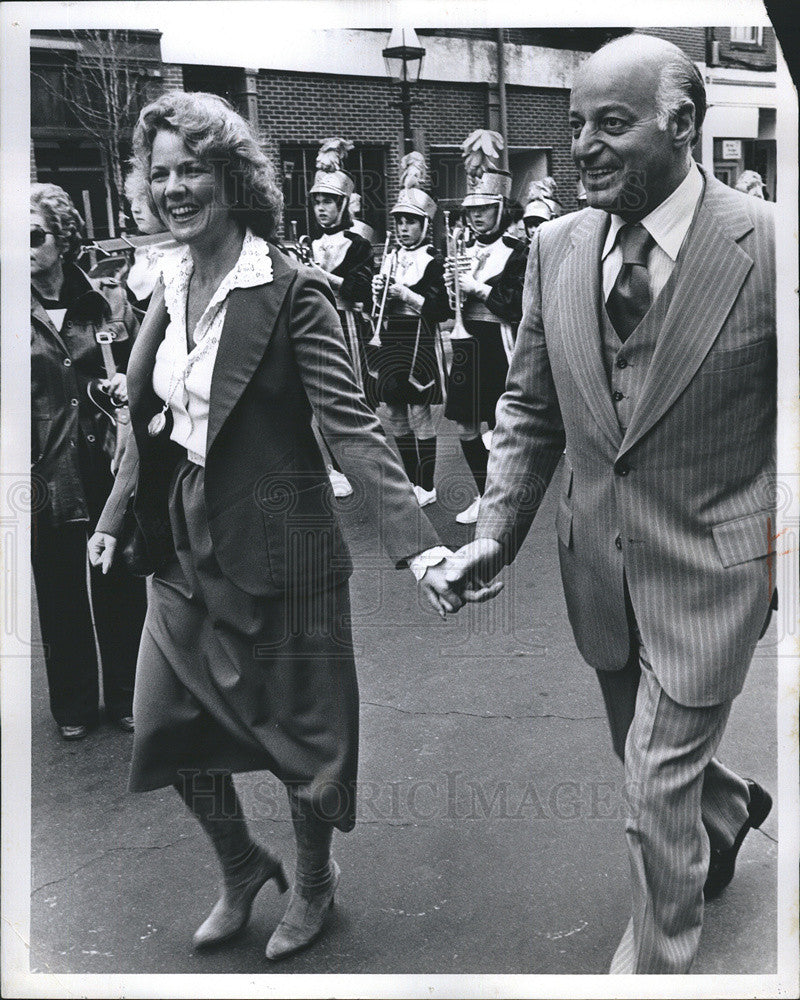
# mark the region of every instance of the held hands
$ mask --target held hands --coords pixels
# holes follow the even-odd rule
[[[428,567],[420,584],[431,604],[443,618],[449,613],[455,613],[466,603],[481,603],[493,598],[505,587],[502,581],[491,582],[502,567],[502,547],[495,539],[479,538],[460,549],[437,566]]]
[[[117,541],[116,537],[100,532],[95,532],[88,541],[88,549],[89,559],[92,566],[101,566],[103,575],[107,574],[113,562]]]

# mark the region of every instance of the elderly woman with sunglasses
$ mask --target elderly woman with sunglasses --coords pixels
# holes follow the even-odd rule
[[[144,584],[120,566],[108,577],[93,569],[90,575],[91,596],[87,589],[86,542],[114,483],[105,441],[110,432],[112,453],[114,430],[107,417],[93,405],[86,390],[91,382],[107,376],[102,350],[110,351],[115,366],[123,370],[138,326],[121,289],[90,280],[74,262],[81,246],[82,220],[65,191],[53,184],[33,184],[30,203],[31,329],[31,424],[33,508],[31,553],[49,688],[51,710],[64,740],[83,739],[98,717],[99,687],[95,636],[101,653],[105,709],[111,720],[129,732],[132,728],[132,703],[136,653],[146,607]],[[111,342],[103,346],[98,341],[98,333]]]
[[[358,698],[351,631],[348,580],[353,567],[337,521],[325,466],[312,430],[312,413],[354,487],[362,521],[370,522],[395,565],[411,564],[428,598],[442,613],[463,603],[447,589],[437,539],[356,380],[328,282],[284,256],[272,242],[282,202],[275,175],[249,126],[225,101],[210,94],[172,92],[143,109],[134,134],[134,158],[148,182],[153,206],[184,250],[156,286],[128,371],[128,387],[134,438],[89,550],[93,563],[110,565],[129,491],[136,487],[135,513],[153,563],[148,611],[139,655],[134,710],[136,725],[130,787],[137,792],[173,785],[207,833],[224,873],[222,895],[194,937],[195,948],[219,945],[244,928],[257,892],[272,878],[282,892],[287,885],[280,861],[250,837],[231,773],[268,769],[287,787],[297,848],[295,882],[286,913],[267,943],[267,958],[279,959],[308,945],[320,934],[341,874],[330,853],[333,828],[348,832],[355,824]]]

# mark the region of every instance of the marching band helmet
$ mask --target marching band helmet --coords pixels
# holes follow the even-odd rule
[[[420,189],[411,187],[401,189],[396,202],[391,211],[391,215],[404,214],[415,215],[432,221],[437,209],[437,205],[433,198]]]
[[[318,193],[349,199],[355,188],[354,180],[350,174],[342,170],[331,171],[327,170],[318,170],[315,175],[313,186],[308,190],[311,195]]]
[[[550,206],[542,199],[535,199],[526,205],[523,214],[523,221],[538,219],[542,221],[549,221],[555,216]]]
[[[418,151],[412,151],[404,156],[401,162],[400,190],[395,204],[389,213],[394,216],[404,214],[418,217],[423,220],[422,232],[418,246],[425,240],[430,225],[437,211],[437,203],[422,187],[428,185],[427,167],[423,154]]]
[[[504,202],[511,197],[512,177],[510,172],[488,166],[484,171],[475,187],[467,194],[462,203],[462,209],[495,204],[502,208]]]
[[[497,227],[499,227],[504,208],[510,197],[512,182],[511,174],[499,166],[501,154],[505,145],[502,135],[496,131],[485,129],[479,129],[472,132],[461,145],[467,184],[467,193],[462,203],[462,209],[492,205],[497,205]]]
[[[355,188],[354,178],[344,168],[344,160],[353,147],[353,143],[338,137],[332,137],[322,142],[316,161],[316,171],[313,184],[308,195],[323,194],[339,199],[338,226],[341,222]]]

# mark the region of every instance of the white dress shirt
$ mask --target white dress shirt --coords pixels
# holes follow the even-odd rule
[[[696,163],[692,159],[689,171],[684,179],[672,194],[640,221],[648,231],[657,244],[651,249],[648,259],[648,267],[651,301],[655,300],[672,273],[680,250],[690,227],[699,200],[703,190],[703,179]],[[609,229],[602,253],[603,296],[606,302],[615,283],[622,265],[622,252],[616,238],[626,220],[612,213]]]
[[[205,461],[211,382],[219,341],[226,315],[229,292],[235,288],[245,288],[272,282],[272,264],[266,242],[248,230],[245,235],[240,256],[236,264],[221,282],[192,333],[194,346],[190,354],[187,345],[186,312],[189,283],[194,268],[188,247],[176,257],[162,258],[162,270],[165,287],[165,302],[170,318],[164,339],[158,349],[153,374],[153,387],[156,394],[170,406],[174,420],[171,439],[186,448],[188,457],[197,464],[204,465]]]

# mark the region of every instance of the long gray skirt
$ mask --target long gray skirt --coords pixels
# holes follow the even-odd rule
[[[305,597],[302,605],[283,597],[255,597],[244,592],[222,575],[213,551],[204,504],[204,469],[187,460],[178,469],[172,490],[169,513],[178,557],[153,577],[138,659],[134,700],[135,735],[129,789],[142,792],[175,783],[197,771],[217,768],[237,772],[268,769],[313,807],[316,813],[344,831],[354,826],[358,736],[358,691],[351,636],[348,584]]]

